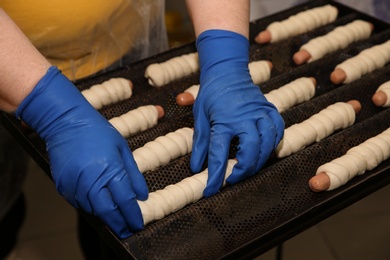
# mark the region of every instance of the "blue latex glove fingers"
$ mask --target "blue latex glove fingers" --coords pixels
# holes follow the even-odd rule
[[[211,130],[211,135],[210,140],[206,140],[206,143],[209,143],[208,158],[208,176],[207,185],[203,193],[204,197],[209,197],[215,194],[222,187],[224,180],[226,169],[231,140],[232,138],[230,134],[226,132],[226,127],[222,125],[215,125]]]
[[[138,200],[146,200],[148,197],[148,190],[147,185],[145,179],[143,175],[139,170],[132,154],[129,147],[128,147],[127,143],[123,142],[123,143],[121,151],[124,164],[126,172],[129,173],[126,175],[130,178],[130,182]]]
[[[133,231],[141,230],[143,226],[143,221],[141,211],[135,198],[136,194],[129,188],[131,185],[129,175],[125,172],[121,175],[117,175],[109,181],[107,187],[104,187],[100,184],[95,185],[90,191],[89,197],[94,210],[94,214],[101,218],[103,222],[107,223],[108,227],[121,239],[128,237],[132,234],[129,228]]]
[[[232,173],[225,181],[230,184],[234,184],[247,178],[254,175],[258,170],[257,166],[261,158],[262,151],[261,146],[261,136],[258,131],[257,126],[254,126],[249,129],[247,126],[244,132],[238,135],[239,143],[238,150],[236,154],[237,163],[234,167]],[[270,147],[265,147],[268,149]]]
[[[89,194],[90,199],[89,200],[93,209],[93,214],[97,216],[105,223],[107,223],[107,226],[121,239],[125,238],[131,235],[130,229],[129,229],[124,217],[121,212],[119,207],[113,202],[112,195],[108,187],[101,187],[100,183],[91,188],[90,196]]]
[[[113,201],[117,204],[119,210],[122,214],[129,227],[132,227],[132,230],[138,230],[142,229],[143,225],[143,220],[142,215],[140,209],[136,200],[136,194],[128,187],[134,187],[134,185],[132,184],[128,174],[125,174],[121,176],[117,176],[109,182],[108,187],[112,196]]]
[[[190,167],[193,172],[200,172],[208,155],[210,136],[211,131],[210,129],[210,125],[205,115],[202,112],[198,113],[194,125],[193,146],[190,161]],[[199,104],[195,103],[194,109]]]

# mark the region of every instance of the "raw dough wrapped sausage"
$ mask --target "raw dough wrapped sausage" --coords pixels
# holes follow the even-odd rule
[[[314,191],[333,190],[345,184],[357,175],[365,174],[366,170],[371,170],[378,166],[382,162],[390,157],[390,128],[389,128],[376,136],[368,139],[364,142],[348,150],[346,154],[320,166],[316,172],[316,176],[310,179],[309,184],[310,188]]]
[[[289,17],[288,19],[274,22],[269,25],[268,26],[265,31],[261,32],[256,36],[255,41],[259,43],[266,43],[270,42],[273,43],[279,41],[307,32],[324,25],[332,22],[336,20],[338,13],[338,9],[331,5],[327,5],[318,7],[303,11]]]
[[[271,71],[273,66],[271,62],[266,60],[261,60],[257,61],[253,61],[248,64],[249,71],[252,79],[253,83],[257,85],[266,81],[270,79],[271,75]]]
[[[160,106],[149,105],[145,106],[142,106],[132,110],[118,117],[111,118],[109,121],[121,134],[123,137],[127,137],[131,135],[145,130],[157,125],[158,119],[164,115],[164,109]]]
[[[384,67],[390,60],[390,40],[385,42],[364,50],[360,52],[357,56],[352,57],[337,65],[334,71],[332,72],[330,77],[332,82],[335,84],[346,83],[350,83],[356,80],[361,78],[362,76],[375,70]]]
[[[315,94],[316,79],[312,78],[303,77],[295,80],[277,89],[273,90],[268,93],[264,94],[264,95],[268,101],[275,105],[279,112],[281,113],[286,110],[298,104],[302,103],[311,99]]]
[[[208,169],[189,177],[188,177],[177,183],[166,187],[164,189],[149,193],[148,199],[144,201],[138,201],[142,214],[144,222],[144,226],[153,221],[158,220],[183,208],[188,205],[197,201],[203,197],[203,192],[206,186],[208,175]],[[236,163],[236,160],[228,160],[228,162],[225,176],[225,180],[231,174],[233,167]]]
[[[360,110],[360,103],[357,101],[351,101],[348,103],[342,102],[338,102],[329,106],[302,122],[291,126],[286,129],[282,140],[276,149],[276,154],[278,158],[286,157],[301,150],[307,146],[315,142],[318,142],[330,135],[337,130],[346,128],[354,123],[355,119],[355,113]]]
[[[169,133],[164,136],[160,136],[153,141],[148,142],[143,146],[133,151],[133,155],[139,169],[143,173],[158,168],[159,166],[163,166],[167,164],[171,161],[187,154],[191,153],[193,140],[192,141],[193,133],[193,129],[186,127],[177,130]]]
[[[326,54],[334,52],[337,50],[342,49],[354,42],[369,38],[371,34],[373,27],[371,23],[361,20],[356,20],[352,22],[343,26],[336,27],[336,28],[327,34],[322,36],[316,37],[300,47],[300,50],[294,56],[294,62],[299,65],[305,62],[311,62],[319,59],[325,56]]]
[[[189,75],[198,71],[199,69],[198,53],[192,53],[188,54],[185,54],[181,56],[175,57],[164,62],[160,63],[155,63],[151,64],[146,68],[145,75],[150,85],[156,87],[160,87],[167,84],[172,81],[176,80]]]
[[[122,78],[112,78],[102,83],[94,85],[89,88],[82,91],[82,94],[95,109],[100,109],[104,106],[108,105],[130,98],[132,95],[132,84],[130,80]]]

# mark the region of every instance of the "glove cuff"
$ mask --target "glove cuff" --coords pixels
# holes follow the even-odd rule
[[[203,77],[202,73],[212,74],[216,73],[218,74],[222,73],[226,74],[233,70],[246,70],[249,72],[248,68],[249,58],[249,42],[247,38],[240,34],[231,31],[212,29],[214,30],[208,30],[200,34],[197,39],[196,44],[199,55],[200,68],[201,72],[201,78]]]
[[[52,66],[47,71],[31,92],[20,104],[15,113],[16,117],[22,120],[39,134],[43,138],[45,138],[48,132],[53,131],[56,126],[55,121],[63,117],[68,113],[75,110],[75,108],[82,106],[84,110],[88,110],[93,109],[79,91],[69,79],[65,77],[57,67]]]

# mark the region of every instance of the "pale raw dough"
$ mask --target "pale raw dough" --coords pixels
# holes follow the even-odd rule
[[[330,179],[330,187],[326,190],[333,190],[345,184],[353,178],[366,172],[366,170],[371,170],[378,166],[382,162],[386,160],[390,157],[390,128],[389,128],[378,135],[368,139],[364,142],[348,150],[346,154],[320,166],[317,170],[316,174],[323,172],[327,174]]]
[[[203,192],[206,186],[208,175],[208,169],[192,176],[188,177],[177,183],[166,187],[164,189],[149,193],[148,199],[144,201],[137,201],[141,210],[145,226],[153,221],[161,219],[183,208],[188,205],[197,201],[203,197]],[[225,181],[232,172],[233,167],[238,162],[235,160],[228,160],[228,162],[225,177]]]
[[[111,118],[109,121],[121,134],[122,136],[127,137],[131,135],[145,130],[157,125],[158,119],[158,111],[155,105],[148,105],[146,106],[142,106],[132,110],[118,117]]]
[[[175,57],[164,62],[160,63],[155,63],[151,64],[147,67],[145,72],[145,76],[148,80],[149,84],[155,87],[160,87],[169,83],[175,80],[189,75],[198,71],[199,67],[198,54],[196,53],[192,53],[188,54],[185,54],[181,56]]]
[[[331,5],[326,5],[324,6],[318,7],[307,10],[291,16],[287,19],[282,21],[277,21],[270,24],[266,29],[271,35],[271,42],[275,42],[310,31],[323,25],[328,24],[336,20],[338,13],[338,9]]]
[[[260,61],[253,61],[248,64],[249,71],[252,78],[253,83],[257,85],[266,81],[270,79],[271,75],[271,69],[269,65],[268,61],[262,60],[258,60]]]
[[[264,94],[267,100],[276,106],[276,107],[280,113],[298,104],[302,103],[311,99],[315,94],[315,86],[312,80],[306,77],[302,77],[295,80],[277,89],[273,90],[268,93]]]
[[[376,45],[362,51],[357,55],[344,61],[335,67],[343,70],[346,74],[346,78],[343,83],[349,83],[361,78],[364,75],[377,69],[381,68],[390,61],[390,40],[389,40],[381,44]]]
[[[276,149],[276,154],[278,158],[286,157],[301,150],[307,146],[315,142],[318,142],[331,134],[337,130],[346,128],[354,123],[355,119],[355,112],[351,104],[343,102],[338,102],[331,105],[314,115],[300,123],[291,126],[285,129],[284,136],[282,140]]]
[[[385,93],[387,97],[386,102],[383,106],[384,107],[390,107],[390,81],[388,81],[380,85],[376,91],[376,92],[381,91]]]
[[[123,78],[112,78],[102,83],[94,85],[87,89],[82,91],[81,93],[95,109],[100,109],[104,106],[106,106],[130,98],[132,95],[132,89],[130,85],[130,80]]]
[[[139,169],[143,173],[148,171],[153,170],[159,167],[167,164],[171,161],[185,155],[190,153],[192,149],[192,145],[193,129],[186,127],[177,130],[169,133],[164,136],[160,136],[153,141],[148,142],[143,146],[133,151],[133,155]]]
[[[307,43],[301,46],[300,50],[305,50],[309,53],[311,57],[307,62],[311,62],[319,59],[323,57],[327,54],[346,47],[352,43],[365,39],[369,38],[371,34],[371,28],[370,23],[362,20],[356,20],[352,22],[343,26],[336,27],[336,28],[327,34],[322,36],[317,37],[311,40]]]

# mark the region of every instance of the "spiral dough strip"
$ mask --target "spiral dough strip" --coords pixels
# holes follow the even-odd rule
[[[278,158],[286,157],[299,151],[309,145],[315,142],[318,142],[323,139],[332,134],[334,131],[345,128],[353,124],[355,120],[355,110],[351,104],[343,102],[337,102],[320,111],[319,113],[315,114],[303,122],[293,125],[285,129],[284,137],[276,149],[276,154]]]
[[[163,189],[149,193],[148,199],[144,201],[138,201],[145,225],[153,221],[161,219],[183,208],[188,205],[197,201],[203,197],[203,192],[207,184],[208,170],[206,170],[192,176],[186,178],[175,184],[169,185]],[[225,180],[231,174],[233,167],[237,161],[235,160],[228,160],[228,162],[225,176]]]
[[[332,22],[337,18],[338,12],[337,8],[331,5],[325,5],[325,6],[313,8],[299,13],[291,16],[287,19],[282,21],[277,21],[270,24],[266,29],[271,35],[271,42],[275,42],[310,31],[323,25],[328,24]]]
[[[349,83],[354,81],[360,78],[364,75],[377,69],[384,67],[384,65],[390,61],[390,40],[386,41],[386,42],[361,51],[357,56],[348,59],[336,66],[336,69],[340,69],[345,72],[346,76],[344,83]]]
[[[310,78],[303,77],[295,80],[277,89],[273,90],[268,93],[264,94],[264,95],[268,101],[275,105],[279,112],[281,113],[286,110],[298,104],[302,103],[311,99],[315,94],[315,85],[314,81]]]
[[[160,136],[153,141],[148,142],[143,146],[133,151],[133,155],[139,169],[143,173],[148,171],[153,170],[161,166],[167,165],[169,162],[180,157],[191,153],[193,140],[192,141],[193,133],[193,129],[186,127],[177,130],[169,133],[164,136]]]
[[[309,53],[311,57],[307,62],[311,62],[319,59],[323,57],[327,54],[346,47],[352,43],[361,40],[369,38],[371,34],[372,29],[371,24],[365,21],[361,20],[356,20],[346,25],[337,27],[326,35],[315,38],[311,40],[307,43],[301,46],[300,50],[305,50]]]
[[[362,175],[367,170],[371,170],[378,166],[382,162],[390,157],[390,128],[389,128],[376,136],[371,138],[360,144],[348,150],[346,154],[323,165],[318,168],[316,174],[322,173],[323,172],[327,174],[330,180],[330,187],[326,190],[333,190],[345,184],[357,175]]]
[[[127,137],[133,134],[143,131],[152,127],[156,125],[158,120],[158,111],[155,105],[148,105],[146,106],[142,106],[132,110],[118,117],[111,118],[109,121],[121,134],[123,137]]]
[[[253,61],[248,64],[249,71],[252,79],[253,83],[257,85],[266,81],[270,79],[271,75],[271,71],[272,65],[269,61],[264,60],[261,60],[257,61]]]
[[[151,64],[147,67],[145,72],[145,76],[148,80],[149,84],[155,87],[160,87],[167,84],[172,81],[176,80],[189,75],[198,71],[199,67],[198,54],[196,53],[187,54],[173,58],[161,63],[155,63]]]
[[[128,79],[120,78],[112,78],[102,83],[94,85],[88,89],[81,91],[82,94],[95,109],[100,109],[104,106],[112,104],[130,98],[132,95],[132,87],[131,83]]]

